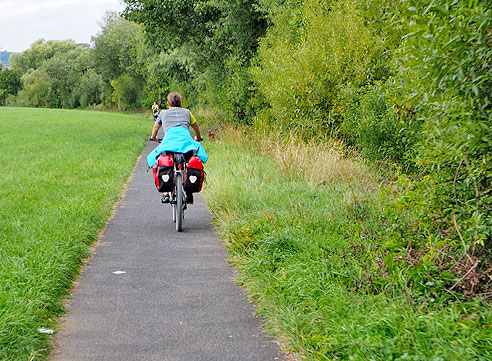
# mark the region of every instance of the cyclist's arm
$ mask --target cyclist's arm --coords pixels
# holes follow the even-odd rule
[[[195,140],[201,140],[202,138],[198,124],[192,113],[190,111],[190,118],[191,116],[190,124],[193,129],[194,129],[195,133]]]
[[[158,130],[163,126],[156,121],[154,124],[153,128],[152,133],[151,139],[155,141],[158,141],[157,136]]]
[[[195,135],[195,140],[199,140],[202,139],[202,138],[199,127],[197,123],[195,123],[191,125],[195,132],[196,136]]]

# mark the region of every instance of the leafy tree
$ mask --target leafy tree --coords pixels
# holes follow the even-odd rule
[[[94,59],[95,67],[102,76],[105,81],[109,81],[115,79],[129,71],[133,66],[136,60],[138,49],[143,42],[143,36],[140,27],[136,24],[121,18],[114,14],[109,13],[106,17],[100,34],[93,38],[94,47],[92,55]]]
[[[74,49],[78,46],[73,40],[57,41],[45,41],[44,39],[40,39],[32,44],[30,48],[21,53],[13,53],[10,60],[13,69],[18,71],[21,76],[26,73],[30,69],[37,69],[45,62],[51,58],[56,54],[60,53],[64,53]]]
[[[256,56],[260,38],[265,35],[267,27],[266,12],[259,6],[258,1],[244,0],[235,0],[233,1],[209,1],[220,10],[221,16],[216,23],[210,26],[213,30],[214,35],[206,52],[213,55],[216,62],[209,81],[218,84],[215,88],[222,100],[219,104],[228,109],[235,121],[250,123],[256,112],[262,106],[257,102],[253,80],[249,70],[252,59]],[[211,100],[217,102],[216,98]]]
[[[78,104],[79,103],[81,107],[88,107],[95,104],[99,104],[101,102],[102,90],[102,76],[93,69],[88,69],[86,73],[83,74],[74,92],[74,98]]]
[[[58,52],[44,62],[36,69],[30,69],[24,74],[23,79],[25,86],[25,90],[22,94],[26,99],[34,105],[53,107],[61,107],[72,108],[80,105],[76,96],[76,92],[83,75],[89,70],[89,49],[77,45],[76,47],[66,52]]]
[[[101,76],[106,85],[103,88],[103,95],[106,99],[105,103],[108,107],[112,103],[117,103],[119,108],[129,108],[133,109],[138,106],[141,100],[145,81],[148,72],[147,67],[148,58],[151,56],[152,52],[147,49],[140,26],[130,21],[121,18],[113,13],[109,13],[106,17],[100,34],[93,38],[94,46],[92,55],[94,60],[95,68]]]
[[[187,98],[201,97],[201,102],[209,102],[215,105],[220,104],[230,108],[236,119],[242,119],[252,114],[247,110],[251,93],[251,78],[247,70],[258,45],[258,38],[264,34],[266,27],[266,19],[256,0],[236,0],[232,1],[218,0],[199,1],[193,0],[169,1],[145,0],[128,0],[124,16],[143,25],[148,39],[153,47],[164,54],[175,62],[166,62],[170,67],[164,71],[170,82],[187,90]],[[186,69],[175,66],[186,63]]]
[[[2,70],[0,67],[0,105],[4,105],[6,99],[8,95],[16,95],[22,87],[22,83],[17,71],[8,69]]]
[[[377,1],[379,7],[367,5],[365,0],[350,2],[323,0],[307,0],[303,1],[287,1],[280,6],[273,2],[263,2],[264,6],[270,5],[270,21],[273,23],[260,43],[257,65],[252,70],[259,92],[268,105],[260,114],[256,125],[268,128],[273,127],[284,132],[294,131],[307,139],[318,136],[343,136],[340,132],[344,117],[344,102],[342,96],[347,87],[358,89],[388,77],[388,71],[381,71],[384,62],[389,63],[391,59],[383,55],[388,52],[390,34],[387,24],[378,25],[376,19],[385,17],[385,10],[386,1]]]
[[[80,81],[84,72],[86,72],[88,68],[88,51],[82,47],[78,47],[66,53],[58,53],[46,62],[43,65],[40,69],[48,74],[50,88],[57,98],[57,106],[72,108],[78,105],[74,98],[73,93]]]
[[[111,85],[114,90],[111,96],[111,101],[117,105],[119,110],[129,110],[138,108],[140,106],[142,99],[141,100],[142,90],[143,84],[141,79],[137,77],[134,77],[128,74],[124,74],[116,79],[111,81]]]
[[[185,0],[124,0],[127,5],[123,13],[125,18],[144,25],[146,35],[153,46],[160,51],[167,51],[172,50],[186,44],[197,44],[211,34],[207,29],[210,22],[214,22],[217,19],[218,11],[212,2],[207,1]]]
[[[48,74],[40,69],[30,69],[21,77],[24,87],[19,93],[19,97],[24,100],[28,104],[36,106],[40,106],[55,107],[56,103],[56,100],[54,95],[50,88]]]
[[[82,75],[91,67],[89,54],[90,50],[86,47],[75,44],[73,40],[59,41],[45,41],[41,39],[32,44],[30,48],[21,54],[12,54],[12,66],[22,77],[24,84],[24,88],[20,95],[28,103],[39,106],[60,107],[74,107],[78,105],[78,101],[74,97],[74,91],[77,87]]]
[[[166,56],[166,54],[162,52],[160,56],[156,56],[148,65],[148,75],[146,85],[146,90],[145,90],[147,98],[146,98],[145,102],[148,108],[155,100],[162,103],[165,98],[165,94],[170,93],[170,78],[168,72],[163,63],[165,63],[165,59],[160,59]]]
[[[19,102],[40,106],[73,108],[79,106],[86,107],[107,98],[106,105],[111,106],[111,96],[114,91],[118,94],[119,105],[123,109],[135,109],[141,105],[146,79],[149,73],[149,66],[153,61],[154,52],[145,44],[143,34],[140,26],[124,19],[110,12],[103,21],[101,33],[93,38],[94,47],[79,45],[70,40],[66,41],[49,41],[39,40],[31,45],[30,49],[21,54],[13,54],[13,67],[22,77],[26,86],[19,96]]]

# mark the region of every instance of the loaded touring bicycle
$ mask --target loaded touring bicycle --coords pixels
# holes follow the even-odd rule
[[[169,192],[163,196],[163,200],[168,197],[173,210],[173,220],[175,223],[176,231],[182,231],[182,225],[184,217],[184,212],[189,204],[193,203],[193,193],[200,192],[203,184],[204,176],[203,163],[197,155],[197,151],[191,151],[186,153],[174,152],[166,152],[159,155],[152,168],[155,184],[159,192]]]

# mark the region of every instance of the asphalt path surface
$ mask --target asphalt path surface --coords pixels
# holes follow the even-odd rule
[[[77,284],[60,327],[50,359],[71,361],[180,360],[186,361],[213,360],[250,360],[255,361],[282,360],[286,357],[275,343],[261,330],[261,321],[254,316],[254,306],[245,299],[245,292],[234,283],[234,271],[228,263],[226,249],[212,230],[210,214],[201,195],[195,195],[195,204],[188,206],[183,224],[183,232],[177,233],[172,219],[171,206],[160,204],[160,196],[155,189],[151,171],[147,172],[146,156],[157,144],[149,143],[138,163],[129,183],[124,197],[104,232]]]

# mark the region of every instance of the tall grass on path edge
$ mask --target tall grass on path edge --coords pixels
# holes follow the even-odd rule
[[[48,353],[49,335],[40,333],[40,329],[56,329],[56,319],[63,311],[63,299],[67,296],[73,279],[79,271],[82,259],[89,255],[91,245],[107,221],[144,146],[146,137],[152,124],[148,119],[138,116],[99,112],[1,107],[0,112],[0,352],[0,360],[42,360]]]

